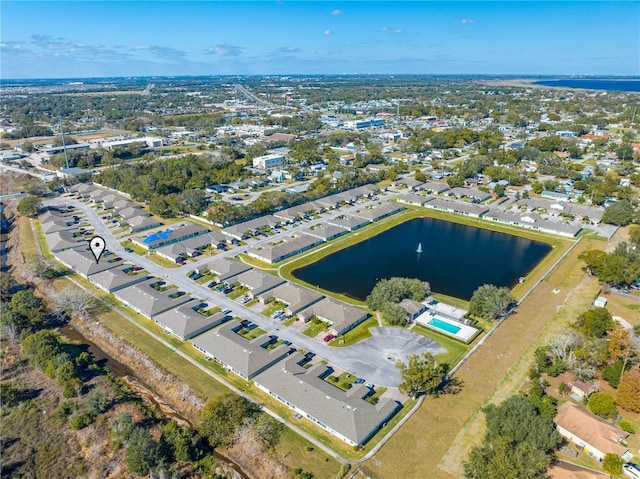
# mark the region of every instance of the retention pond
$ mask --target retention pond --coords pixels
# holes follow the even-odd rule
[[[334,253],[312,264],[293,271],[295,277],[311,285],[364,301],[379,279],[397,276],[415,278],[429,282],[433,291],[450,296],[468,300],[477,287],[483,284],[512,287],[532,270],[551,250],[551,246],[545,243],[507,234],[431,218],[419,218],[405,222],[376,236]]]

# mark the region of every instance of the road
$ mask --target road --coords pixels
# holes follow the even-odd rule
[[[380,335],[350,347],[342,348],[332,347],[317,339],[310,338],[290,327],[285,327],[279,322],[271,319],[223,295],[189,279],[186,274],[194,269],[205,265],[214,259],[234,256],[238,253],[238,249],[222,252],[214,258],[207,257],[179,268],[165,268],[149,260],[134,253],[128,253],[113,236],[96,211],[88,205],[72,198],[58,198],[45,201],[46,205],[67,207],[70,203],[82,211],[95,230],[95,234],[104,238],[108,249],[129,261],[144,268],[150,273],[205,301],[232,311],[233,315],[251,321],[269,333],[277,336],[307,351],[312,351],[341,369],[349,371],[375,384],[388,387],[397,387],[401,381],[395,363],[396,359],[406,360],[406,355],[420,351],[436,350],[437,343],[430,344],[424,341],[424,337],[415,333],[415,341],[404,341],[394,336]],[[273,236],[252,242],[251,247],[278,240],[278,236],[290,235],[338,215],[347,213],[363,207],[362,203],[352,206],[344,207],[328,216],[305,223]],[[392,194],[386,198],[396,196]]]

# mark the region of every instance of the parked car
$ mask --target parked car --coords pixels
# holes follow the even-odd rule
[[[329,342],[336,337],[332,334],[329,334],[323,338],[323,341],[328,343]]]
[[[636,479],[640,479],[640,466],[637,465],[633,463],[627,463],[623,465],[623,471],[626,476]]]
[[[224,314],[228,314],[231,313],[231,310],[229,309],[226,309],[222,310],[223,315]]]

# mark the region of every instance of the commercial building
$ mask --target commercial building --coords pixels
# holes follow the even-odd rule
[[[255,157],[253,160],[253,167],[263,169],[271,169],[276,168],[282,165],[285,159],[285,156],[280,154],[269,154],[264,156]]]

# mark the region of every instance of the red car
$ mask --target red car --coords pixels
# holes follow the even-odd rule
[[[323,341],[328,343],[330,341],[336,337],[332,334],[329,334],[323,338]]]

